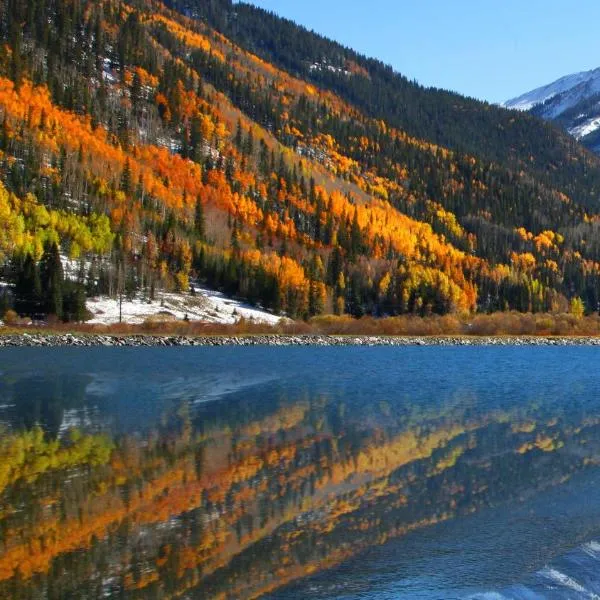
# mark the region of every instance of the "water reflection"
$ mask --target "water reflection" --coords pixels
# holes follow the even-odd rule
[[[76,373],[56,373],[52,377],[35,375],[12,382],[3,381],[0,385],[0,393],[4,403],[8,403],[11,410],[11,422],[19,429],[31,429],[38,423],[48,432],[49,436],[54,437],[58,435],[65,418],[65,411],[80,407],[85,403],[86,389],[90,379],[84,375]]]
[[[573,475],[596,466],[600,455],[600,412],[593,403],[572,405],[568,398],[542,398],[536,390],[524,388],[519,398],[505,397],[502,389],[486,392],[486,382],[462,377],[427,389],[429,359],[394,392],[390,385],[374,389],[372,380],[351,391],[324,377],[325,366],[310,372],[300,363],[292,381],[274,375],[269,368],[252,368],[253,374],[228,376],[226,355],[217,366],[188,354],[186,368],[174,353],[175,366],[146,367],[148,356],[126,367],[117,360],[112,375],[104,364],[95,371],[64,366],[38,371],[19,368],[4,370],[0,386],[3,427],[0,437],[0,598],[250,598],[277,590],[286,584],[339,564],[367,549],[431,525],[508,501],[517,502],[568,481]],[[415,401],[418,392],[432,400]],[[119,370],[132,368],[128,378]],[[572,392],[585,395],[589,387]]]

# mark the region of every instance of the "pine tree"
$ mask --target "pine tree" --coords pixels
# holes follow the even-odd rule
[[[19,314],[32,316],[42,308],[42,285],[39,267],[31,255],[27,255],[22,265],[19,268],[15,289],[16,304],[15,307]]]
[[[237,123],[236,132],[234,140],[237,149],[240,150],[242,149],[243,137],[243,132],[242,127],[241,120],[238,119]]]
[[[351,228],[350,237],[351,251],[351,255],[354,259],[361,253],[362,249],[362,232],[358,220],[358,211],[359,210],[355,209],[352,223]]]
[[[86,293],[85,286],[80,283],[70,283],[65,286],[66,290],[64,298],[64,307],[63,318],[70,321],[81,322],[85,320],[87,312],[86,305]]]
[[[254,136],[252,130],[253,129],[250,129],[247,136],[244,146],[243,150],[245,155],[250,156],[254,155]]]
[[[195,209],[195,213],[194,224],[196,234],[200,240],[205,240],[205,221],[204,206],[202,201],[199,196],[196,201]]]
[[[64,276],[63,269],[58,246],[55,242],[46,247],[41,263],[41,279],[44,292],[44,306],[46,314],[50,315],[54,315],[59,318],[63,318],[63,296]]]
[[[121,182],[120,187],[125,194],[130,195],[132,191],[132,178],[131,167],[129,159],[126,159],[121,178]]]
[[[131,91],[131,101],[133,106],[136,111],[142,98],[142,83],[139,75],[136,69],[134,73],[132,82]]]

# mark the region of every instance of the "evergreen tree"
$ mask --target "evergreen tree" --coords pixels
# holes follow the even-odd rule
[[[131,165],[129,159],[127,159],[124,166],[121,178],[120,190],[129,196],[132,192],[132,187],[133,183],[132,180]]]
[[[351,243],[350,252],[352,257],[355,258],[361,253],[362,249],[362,232],[358,220],[358,211],[356,208],[355,210],[350,232],[350,245]]]
[[[18,273],[15,285],[15,307],[17,312],[22,315],[32,316],[36,313],[41,311],[43,307],[42,288],[42,284],[39,267],[31,255],[27,255],[22,265],[18,267]]]
[[[204,206],[202,201],[199,196],[196,201],[195,209],[194,226],[196,234],[200,240],[205,240],[205,221]]]
[[[134,73],[132,82],[131,91],[131,100],[133,107],[137,110],[142,99],[142,83],[139,75],[137,69]]]
[[[65,282],[65,287],[63,317],[65,320],[79,322],[83,322],[86,318],[87,314],[86,303],[86,292],[85,287],[82,283]]]
[[[57,243],[50,243],[46,248],[41,263],[41,280],[44,292],[44,306],[46,314],[50,315],[54,315],[59,318],[63,318],[63,297],[64,275],[59,249]]]

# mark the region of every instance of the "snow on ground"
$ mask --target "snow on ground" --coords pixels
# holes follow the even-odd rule
[[[312,71],[320,71],[327,70],[333,73],[339,74],[343,74],[349,77],[353,74],[351,72],[345,69],[327,63],[326,61],[322,63],[314,63],[310,65],[309,70]]]
[[[219,292],[205,288],[194,282],[195,294],[183,293],[156,292],[154,301],[150,301],[139,292],[133,299],[122,298],[122,322],[130,324],[141,324],[148,319],[182,320],[186,317],[191,321],[198,321],[222,324],[234,324],[243,319],[276,326],[283,318],[240,301],[230,298]],[[86,305],[93,317],[88,323],[109,325],[119,323],[119,299],[106,297],[95,297],[87,300]],[[82,270],[85,278],[92,264],[89,260],[71,259],[61,253],[61,260],[66,279],[77,280]],[[0,280],[0,294],[3,286],[9,286]]]
[[[227,297],[221,293],[209,289],[196,287],[196,294],[181,294],[165,292],[157,292],[155,301],[151,302],[139,296],[131,300],[123,298],[122,309],[122,319],[124,323],[133,324],[141,324],[148,319],[164,318],[170,320],[183,320],[187,314],[188,320],[224,324],[234,324],[242,318],[262,323],[275,325],[280,321],[281,317],[233,299]],[[94,317],[87,323],[111,325],[119,322],[119,301],[112,298],[100,297],[87,300],[87,307]]]
[[[102,75],[105,80],[110,83],[116,83],[117,79],[112,68],[111,61],[109,58],[104,58],[103,72]]]
[[[61,253],[60,257],[63,269],[64,277],[73,281],[77,281],[83,268],[83,274],[84,278],[87,277],[91,264],[90,260],[72,259]]]
[[[569,133],[579,140],[600,128],[600,117],[594,117],[589,119],[588,119],[583,123],[575,127],[568,129]]]

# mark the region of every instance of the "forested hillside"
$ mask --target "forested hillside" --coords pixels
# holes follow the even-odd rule
[[[451,149],[511,167],[525,169],[552,186],[558,186],[595,210],[599,210],[600,174],[597,161],[587,159],[569,136],[537,119],[507,111],[501,108],[440,89],[425,88],[395,72],[391,67],[375,59],[366,57],[264,10],[243,2],[234,4],[231,0],[166,0],[168,4],[191,16],[204,20],[245,48],[304,79],[308,79],[322,87],[334,91],[372,117],[379,118],[417,138],[428,140]]]
[[[544,311],[597,310],[599,301],[600,243],[598,236],[600,161],[559,130],[537,119],[410,83],[389,68],[252,7],[215,1],[166,7],[161,1],[3,0],[0,28],[0,210],[4,226],[0,234],[4,279],[15,284],[3,298],[3,310],[12,305],[21,314],[54,314],[65,319],[83,319],[85,296],[141,293],[151,298],[158,289],[188,290],[193,279],[291,317],[305,318],[322,313],[391,315],[505,310]],[[77,281],[66,281],[63,266],[66,259],[78,266]]]

